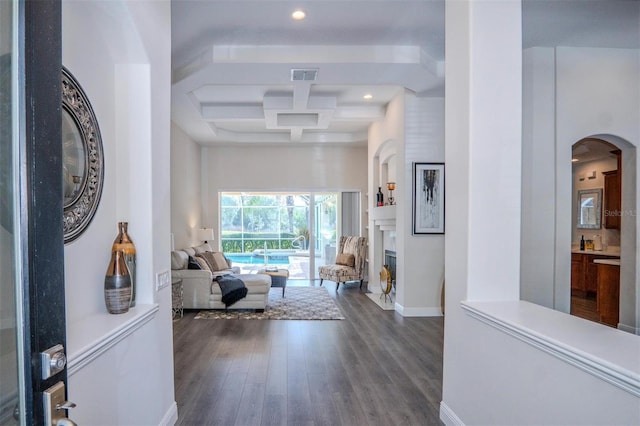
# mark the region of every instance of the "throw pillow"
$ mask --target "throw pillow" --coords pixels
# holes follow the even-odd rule
[[[193,256],[189,256],[188,263],[188,268],[186,269],[196,270],[200,270],[202,269],[200,265],[197,261],[197,260],[192,257]]]
[[[211,272],[211,267],[210,269],[209,265],[206,260],[198,255],[197,254],[194,258],[194,259],[198,264],[202,270],[206,270]]]
[[[203,252],[205,253],[200,253],[195,256],[202,258],[206,261],[210,268],[212,272],[228,269],[228,265],[224,256],[222,252]]]
[[[212,252],[212,254],[217,270],[224,270],[229,268],[229,266],[228,262],[226,258],[222,252]]]
[[[336,264],[345,266],[354,267],[355,263],[355,257],[353,254],[341,253],[336,256]]]

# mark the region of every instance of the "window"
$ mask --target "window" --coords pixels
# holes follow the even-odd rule
[[[220,196],[220,230],[222,249],[226,256],[245,273],[253,272],[267,264],[276,265],[289,269],[291,279],[314,279],[317,266],[327,263],[325,259],[334,260],[339,212],[338,193],[312,193],[222,192]]]

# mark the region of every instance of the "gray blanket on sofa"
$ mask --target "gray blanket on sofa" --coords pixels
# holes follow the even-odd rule
[[[227,308],[246,296],[248,291],[247,288],[242,280],[230,274],[225,274],[215,277],[214,279],[220,286],[222,296],[221,299]]]

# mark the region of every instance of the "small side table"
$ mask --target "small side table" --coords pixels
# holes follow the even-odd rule
[[[182,279],[178,278],[174,278],[172,281],[172,318],[176,320],[177,314],[181,319],[183,316],[183,290]]]
[[[270,287],[282,287],[282,297],[284,297],[285,291],[286,286],[289,273],[288,269],[280,268],[274,271],[263,269],[261,269],[256,273],[270,275],[272,283]]]

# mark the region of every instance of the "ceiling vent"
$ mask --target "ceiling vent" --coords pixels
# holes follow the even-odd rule
[[[318,73],[318,69],[291,69],[291,81],[316,81]]]

